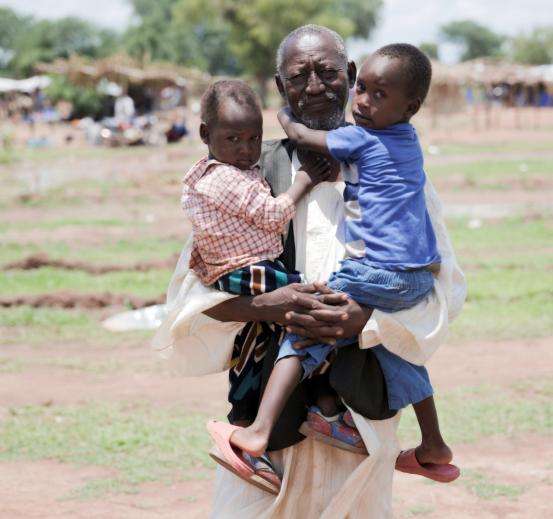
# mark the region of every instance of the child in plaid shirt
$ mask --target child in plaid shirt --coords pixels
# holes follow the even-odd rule
[[[283,250],[282,233],[295,214],[295,205],[314,185],[325,180],[330,174],[330,163],[324,158],[315,158],[308,171],[300,170],[288,191],[274,198],[269,186],[260,173],[258,162],[261,154],[262,132],[262,114],[256,95],[243,81],[225,80],[212,84],[202,96],[200,136],[209,149],[209,156],[196,163],[185,176],[182,203],[185,212],[192,223],[194,239],[189,266],[200,278],[205,285],[212,285],[221,290],[240,295],[254,295],[271,291],[282,286],[303,281],[299,272],[287,272],[283,264],[277,260]]]

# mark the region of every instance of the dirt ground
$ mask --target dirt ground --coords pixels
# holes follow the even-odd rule
[[[487,478],[524,490],[520,497],[489,500],[478,499],[462,480],[451,485],[429,484],[417,477],[396,473],[394,493],[395,517],[461,518],[469,516],[481,518],[534,518],[547,515],[553,483],[553,444],[536,435],[528,434],[523,436],[490,438],[466,445],[454,446],[456,461],[468,475],[485,470]],[[212,481],[186,481],[170,485],[155,483],[142,485],[137,494],[110,495],[90,500],[69,500],[65,497],[89,479],[104,475],[108,469],[101,467],[78,467],[49,460],[1,463],[2,477],[0,481],[0,518],[142,518],[207,517],[212,491]],[[0,396],[0,409],[30,405],[62,405],[109,400],[114,394],[126,401],[147,401],[156,406],[180,404],[190,410],[219,416],[225,409],[226,378],[225,374],[199,378],[183,378],[167,373],[160,364],[158,371],[137,373],[130,369],[116,376],[76,373],[60,368],[32,367],[21,373],[3,375]],[[478,342],[442,348],[430,362],[429,367],[437,392],[478,384],[510,385],[514,382],[547,375],[553,362],[553,351],[550,338],[524,341],[502,342]],[[129,367],[146,365],[151,359],[149,350],[135,346],[121,346],[109,355],[111,359],[125,361]],[[77,346],[41,345],[40,356],[73,356]],[[36,360],[36,348],[22,347],[10,355],[20,360]],[[78,357],[91,362],[105,360],[105,348],[99,348]],[[477,357],[479,362],[466,362]]]
[[[64,265],[100,273],[103,267],[91,267],[86,257],[78,258],[79,249],[103,244],[106,239],[122,239],[138,233],[142,239],[162,235],[168,239],[183,240],[187,230],[178,213],[179,180],[175,175],[184,160],[188,163],[201,155],[196,141],[179,147],[125,155],[123,160],[84,157],[67,164],[56,158],[39,167],[46,181],[65,188],[66,203],[58,207],[9,202],[2,207],[3,219],[19,226],[4,230],[2,240],[34,245],[60,241],[73,242],[72,255]],[[116,400],[142,403],[161,408],[177,405],[192,412],[221,416],[226,410],[226,374],[187,379],[170,372],[165,364],[154,359],[146,341],[134,339],[108,346],[101,344],[84,347],[77,341],[0,344],[1,360],[23,366],[19,370],[0,372],[0,423],[13,407],[67,405]],[[462,517],[515,519],[552,516],[551,497],[553,490],[553,443],[550,436],[528,433],[478,439],[472,443],[453,445],[456,460],[466,477],[450,485],[431,484],[417,477],[396,474],[394,485],[394,511],[397,518],[457,519]],[[110,468],[77,465],[47,459],[34,461],[22,460],[0,462],[0,519],[33,518],[208,518],[214,470],[209,471],[210,478],[167,484],[160,482],[141,484],[134,493],[108,494],[99,498],[67,499],[69,494],[90,480],[110,473]],[[443,346],[430,361],[429,370],[438,393],[485,385],[510,388],[520,382],[552,376],[553,354],[552,337],[503,341],[476,340]],[[458,185],[454,179],[442,178],[435,181],[447,214],[480,218],[495,212],[531,214],[550,207],[553,191],[549,175],[538,190],[516,185],[505,191],[480,190]],[[469,125],[461,126],[454,136],[457,143],[497,145],[516,138],[533,142],[551,142],[552,119],[542,120],[542,131],[520,131],[510,128],[476,134]],[[43,218],[70,219],[77,213],[80,219],[97,218],[100,207],[102,218],[126,220],[130,226],[83,228],[72,224],[46,229],[31,224]],[[25,161],[5,168],[6,174],[15,181],[5,195],[12,201],[22,196],[35,196],[29,190],[33,164]],[[108,197],[99,189],[82,202],[75,181],[112,180],[113,184]],[[109,361],[119,366],[116,371],[72,370],[47,359],[75,360],[88,365]],[[450,135],[445,122],[435,130],[424,120],[422,135],[427,143],[446,144]],[[145,269],[165,267],[170,256],[156,258],[157,264],[125,258],[120,263]],[[491,481],[505,491],[492,498],[482,497]],[[267,131],[269,136],[278,135],[273,113]],[[98,319],[110,312],[109,300],[107,310],[89,310]],[[449,158],[437,157],[435,163],[448,163]],[[483,152],[477,157],[485,159],[491,152]],[[118,268],[110,262],[105,268]],[[18,294],[0,294],[12,298]]]

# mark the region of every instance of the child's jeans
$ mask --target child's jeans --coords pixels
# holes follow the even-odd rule
[[[360,260],[347,259],[343,262],[339,271],[333,273],[328,283],[329,288],[349,295],[360,305],[390,313],[410,308],[428,296],[433,289],[434,279],[430,270],[423,269],[408,271],[390,271],[368,266]],[[391,353],[382,346],[376,346],[373,350],[382,368],[387,386],[389,405],[391,409],[399,409],[427,398],[433,394],[427,371],[423,366],[416,366]],[[293,334],[286,334],[281,345],[277,361],[283,358],[293,356],[302,357],[303,378],[307,377],[324,362],[327,356],[333,349],[355,342],[357,338],[340,339],[334,345],[318,344],[299,350],[293,349],[293,344],[303,338]]]

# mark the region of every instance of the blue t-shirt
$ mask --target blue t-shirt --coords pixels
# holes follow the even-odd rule
[[[405,270],[421,268],[440,261],[435,235],[426,207],[424,193],[425,177],[422,152],[414,127],[408,123],[400,123],[381,130],[371,130],[352,125],[329,131],[327,135],[327,146],[334,159],[351,164],[351,174],[346,180],[344,195],[347,209],[359,205],[356,218],[346,217],[344,236],[346,245],[352,245],[351,250],[357,249],[359,253],[350,253],[353,257],[358,257],[371,266],[388,270]]]

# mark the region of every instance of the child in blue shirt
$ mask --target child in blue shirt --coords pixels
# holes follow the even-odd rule
[[[405,44],[393,44],[379,49],[364,62],[358,75],[352,106],[355,125],[345,125],[333,131],[312,130],[297,121],[288,109],[280,110],[279,120],[289,137],[298,147],[329,155],[350,165],[344,196],[347,214],[344,232],[347,257],[328,282],[329,288],[346,293],[361,305],[386,312],[395,312],[413,307],[429,295],[433,288],[433,272],[439,269],[440,257],[424,198],[425,177],[422,152],[415,130],[409,122],[418,111],[428,92],[431,78],[431,66],[427,57],[415,47]],[[459,477],[459,468],[449,464],[453,455],[441,436],[428,373],[424,367],[411,364],[378,345],[374,350],[386,379],[390,409],[399,409],[413,403],[422,433],[422,442],[417,448],[402,452],[396,466],[399,470],[424,475],[438,481],[448,482]],[[354,342],[356,338],[339,340],[335,345],[318,344],[295,350],[294,344],[303,339],[288,333],[281,346],[278,358],[266,388],[255,422],[249,427],[235,431],[230,440],[232,445],[254,455],[264,452],[271,431],[288,397],[299,382],[321,365],[332,349]]]

